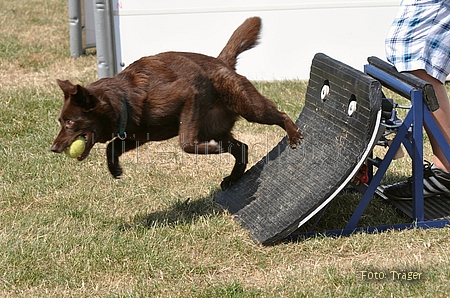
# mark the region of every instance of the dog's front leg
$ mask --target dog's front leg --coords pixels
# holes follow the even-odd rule
[[[117,138],[108,144],[107,149],[107,153],[106,151],[107,157],[108,167],[110,172],[114,178],[119,179],[123,172],[122,168],[119,163],[119,157],[127,151],[132,150],[136,148],[141,144],[137,141],[127,139],[123,141]]]

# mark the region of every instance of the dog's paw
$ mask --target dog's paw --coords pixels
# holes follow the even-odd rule
[[[300,144],[303,138],[303,136],[298,129],[292,136],[288,136],[288,137],[287,141],[290,146],[292,149],[296,149],[298,144]]]
[[[229,188],[233,185],[234,185],[236,181],[232,181],[234,180],[230,178],[232,177],[231,176],[225,177],[221,183],[221,187],[222,191],[224,191]]]
[[[110,172],[115,179],[120,179],[122,175],[123,172],[121,166],[117,164],[108,164],[108,167]]]

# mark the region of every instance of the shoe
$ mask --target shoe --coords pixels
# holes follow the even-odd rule
[[[450,173],[445,172],[438,168],[428,162],[424,165],[423,176],[424,174],[423,182],[424,188],[423,192],[424,198],[427,198],[439,195],[447,196],[450,197]],[[386,186],[384,187],[383,194],[388,198],[392,200],[412,200],[412,176],[405,181]]]

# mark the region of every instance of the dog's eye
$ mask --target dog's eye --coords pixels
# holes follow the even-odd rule
[[[64,125],[68,128],[70,128],[74,125],[74,121],[70,120],[66,120],[66,124]]]

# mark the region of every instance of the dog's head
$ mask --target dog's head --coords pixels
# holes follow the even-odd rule
[[[98,140],[98,127],[100,127],[99,121],[102,121],[95,114],[95,110],[98,103],[98,99],[85,88],[79,85],[74,85],[68,81],[57,80],[58,84],[64,93],[64,103],[59,118],[59,120],[61,127],[60,131],[53,143],[51,149],[53,152],[60,153],[70,146],[75,139],[80,136],[84,137],[86,141],[86,147],[83,153],[78,158],[79,161],[85,159],[89,154],[93,146]]]

